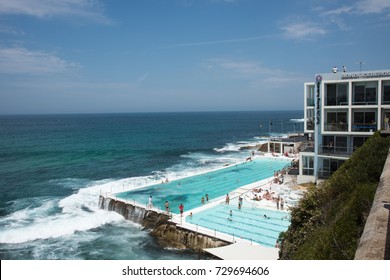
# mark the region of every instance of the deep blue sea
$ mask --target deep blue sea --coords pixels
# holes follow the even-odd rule
[[[220,112],[109,114],[8,116],[0,116],[0,259],[101,259],[105,260],[126,259],[140,260],[145,259],[199,259],[198,255],[189,250],[178,250],[161,248],[149,233],[115,213],[98,209],[98,197],[101,192],[119,191],[128,187],[150,184],[168,177],[172,179],[218,168],[226,164],[243,160],[252,151],[240,148],[266,141],[267,137],[303,131],[303,111],[274,111],[270,112]]]

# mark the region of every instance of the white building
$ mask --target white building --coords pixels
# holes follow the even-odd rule
[[[377,130],[389,130],[390,104],[390,70],[382,70],[378,71],[354,72],[335,72],[317,75],[315,81],[304,84],[304,131],[312,142],[300,154],[300,163],[298,179],[298,183],[313,182],[327,178],[335,172],[345,160]]]

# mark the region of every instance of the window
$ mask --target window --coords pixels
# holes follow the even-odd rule
[[[390,81],[385,81],[383,82],[382,99],[382,103],[385,104],[390,104]]]
[[[328,84],[326,88],[326,105],[329,106],[336,105],[336,84]]]
[[[320,168],[319,173],[319,177],[324,178],[328,178],[345,162],[344,160],[332,159],[323,159],[322,164],[322,168]]]
[[[376,112],[374,111],[358,111],[353,113],[353,118],[352,131],[364,131],[364,132],[377,130],[376,116]]]
[[[326,94],[325,105],[328,106],[335,106],[335,105],[339,106],[344,105],[348,105],[348,93],[347,95],[348,88],[348,84],[344,83],[340,83],[342,84],[327,84],[326,89]]]
[[[371,104],[373,105],[377,104],[377,82],[368,82],[366,83],[354,83],[353,86],[353,105],[367,105]]]
[[[303,175],[314,175],[314,158],[310,156],[302,156],[303,166]]]
[[[347,116],[347,112],[338,112],[328,111],[326,114],[325,128],[325,131],[347,131],[348,129]]]
[[[314,113],[314,109],[307,109],[306,114],[306,130],[314,130],[315,118]]]
[[[342,154],[347,152],[347,137],[343,136],[336,136],[335,139],[335,152],[338,153]]]
[[[314,106],[315,98],[315,89],[314,85],[309,85],[311,86],[307,86],[307,95],[306,106]]]

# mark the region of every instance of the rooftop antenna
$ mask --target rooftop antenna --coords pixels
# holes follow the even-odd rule
[[[362,64],[366,64],[365,63],[364,61],[360,61],[355,63],[360,65],[360,66],[359,68],[361,73],[362,69]]]

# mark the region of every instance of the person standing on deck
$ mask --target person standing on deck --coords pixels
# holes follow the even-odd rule
[[[228,193],[226,196],[225,204],[229,204],[230,202],[230,198]]]
[[[148,201],[147,208],[152,208],[153,206],[152,200],[152,196],[150,196]]]
[[[180,213],[182,218],[183,215],[184,209],[184,208],[183,204],[180,204],[179,207]]]
[[[167,200],[165,203],[165,209],[168,214],[169,211],[169,204]]]
[[[240,196],[238,199],[238,209],[241,210],[242,205],[243,201],[243,198]]]

